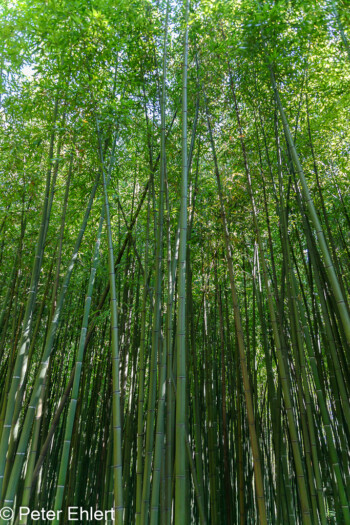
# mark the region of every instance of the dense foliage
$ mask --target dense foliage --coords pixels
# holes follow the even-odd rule
[[[115,524],[163,524],[350,524],[350,308],[350,81],[349,12],[346,0],[200,0],[177,2],[166,0],[44,0],[1,1],[0,226],[0,507],[8,507],[9,514],[0,514],[0,524],[36,522],[18,511],[22,507],[60,511],[53,523],[69,523],[69,506],[115,511]]]

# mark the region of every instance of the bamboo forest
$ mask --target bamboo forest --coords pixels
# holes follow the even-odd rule
[[[346,0],[0,0],[0,525],[65,524],[168,525],[350,525],[350,4]]]

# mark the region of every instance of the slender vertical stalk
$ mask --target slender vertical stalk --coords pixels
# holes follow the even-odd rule
[[[185,23],[183,69],[182,102],[182,168],[181,191],[180,232],[179,259],[179,285],[178,294],[179,300],[178,307],[179,313],[178,317],[177,336],[177,368],[176,383],[177,387],[176,398],[176,434],[175,457],[175,525],[186,525],[186,505],[184,505],[186,493],[186,455],[185,451],[186,425],[186,319],[186,253],[187,231],[187,178],[188,174],[187,157],[187,78],[188,56],[188,25],[189,1],[185,0],[184,4],[185,14]]]
[[[115,277],[115,268],[113,248],[112,231],[110,218],[109,203],[107,189],[107,178],[105,173],[101,137],[98,124],[97,128],[99,143],[99,149],[103,184],[105,216],[106,220],[108,244],[108,263],[109,273],[110,295],[111,332],[112,368],[112,380],[113,384],[112,403],[113,445],[113,463],[114,497],[115,521],[116,525],[122,525],[124,519],[122,465],[122,433],[121,418],[119,364],[120,363],[118,333],[117,301]]]

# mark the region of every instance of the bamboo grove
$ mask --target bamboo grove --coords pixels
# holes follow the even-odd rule
[[[0,321],[0,524],[73,523],[70,507],[86,509],[79,522],[147,525],[350,524],[350,309],[350,81],[349,12],[346,0],[128,0],[17,0],[1,3]],[[20,509],[53,511],[39,517]]]

